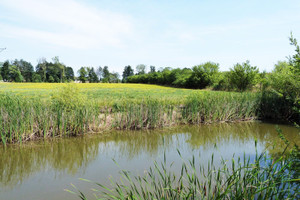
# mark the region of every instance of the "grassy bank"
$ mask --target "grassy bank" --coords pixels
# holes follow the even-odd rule
[[[17,88],[13,93],[7,87],[25,87],[29,88],[34,84],[16,84],[14,85],[4,84],[7,88],[0,95],[0,119],[1,140],[3,144],[19,142],[36,138],[41,138],[61,136],[73,136],[90,132],[97,132],[110,129],[131,129],[152,128],[169,126],[177,124],[192,124],[244,120],[254,119],[258,117],[259,106],[261,97],[259,93],[241,93],[191,90],[167,88],[168,87],[137,85],[122,85],[126,88],[109,88],[110,84],[105,84],[103,89],[82,89],[82,84],[61,84],[58,89],[46,89],[42,92],[38,89],[34,94],[31,89],[22,89],[23,93],[20,95]],[[39,98],[42,93],[47,93],[48,97]],[[36,84],[37,88],[45,85],[52,86],[48,84]],[[107,95],[91,97],[98,93]],[[28,97],[32,92],[31,98]]]

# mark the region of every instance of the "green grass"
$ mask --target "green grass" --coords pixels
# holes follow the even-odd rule
[[[5,92],[0,93],[0,120],[1,140],[3,144],[21,142],[25,140],[31,140],[35,138],[43,138],[61,136],[71,136],[78,135],[90,132],[98,132],[110,129],[133,129],[152,128],[169,126],[177,124],[187,124],[208,123],[224,121],[249,120],[257,118],[259,101],[260,97],[259,93],[238,93],[190,90],[182,90],[184,95],[180,95],[176,89],[148,85],[120,85],[110,88],[112,94],[100,98],[91,98],[86,92],[94,93],[90,91],[87,86],[85,92],[81,91],[84,84],[63,84],[57,89],[49,89],[48,98],[36,98],[38,94],[29,99],[26,92],[20,95],[17,91],[11,93]],[[120,93],[115,91],[119,87],[131,94],[131,95],[123,94],[122,98],[116,98],[113,93],[120,97]],[[34,86],[45,87],[54,86],[46,84],[32,85]],[[147,96],[140,97],[137,90],[144,94],[147,90]],[[28,87],[33,84],[25,85],[26,86],[16,84],[14,87]],[[105,90],[112,85],[108,84],[104,86],[99,85]],[[157,88],[167,92],[157,94]],[[130,98],[133,94],[134,98]]]

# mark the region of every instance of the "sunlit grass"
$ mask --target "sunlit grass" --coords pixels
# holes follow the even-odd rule
[[[164,127],[179,124],[192,124],[255,119],[258,117],[259,94],[253,93],[237,93],[193,90],[177,89],[159,86],[136,84],[48,84],[44,83],[38,84],[9,84],[3,83],[0,92],[0,120],[1,140],[3,144],[19,142],[36,138],[41,138],[61,136],[71,136],[83,134],[89,132],[98,132],[109,129],[138,129]]]

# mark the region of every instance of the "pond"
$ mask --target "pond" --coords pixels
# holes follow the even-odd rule
[[[119,170],[124,169],[129,170],[135,174],[141,174],[151,166],[154,160],[162,160],[165,152],[168,162],[175,162],[174,171],[181,162],[177,149],[181,152],[183,158],[188,159],[195,155],[198,162],[205,165],[211,159],[211,155],[214,154],[215,165],[220,164],[221,158],[231,160],[233,155],[237,157],[249,156],[254,158],[256,149],[259,153],[265,151],[273,155],[281,152],[286,145],[278,136],[275,123],[251,122],[228,123],[193,126],[180,126],[166,129],[135,131],[116,131],[108,133],[92,134],[74,138],[61,138],[42,141],[28,142],[22,145],[12,145],[5,148],[0,148],[0,200],[17,199],[27,200],[70,199],[78,199],[74,195],[63,190],[72,188],[71,183],[85,193],[92,194],[91,189],[94,185],[78,179],[83,178],[109,185],[109,177],[119,179]],[[299,129],[288,125],[279,125],[283,133],[288,140],[300,145]],[[255,138],[258,142],[255,150]]]

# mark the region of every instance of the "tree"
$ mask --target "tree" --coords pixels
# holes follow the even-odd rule
[[[295,51],[296,53],[291,57],[289,57],[289,60],[291,67],[292,65],[296,73],[300,73],[300,48],[296,39],[295,37],[294,39],[292,32],[291,35],[289,39],[290,39],[290,44],[294,46],[295,46]]]
[[[112,72],[114,73],[110,73],[109,80],[110,83],[119,83],[120,82],[119,75],[117,72]]]
[[[108,69],[108,66],[104,66],[103,71],[103,77],[102,82],[107,83],[111,82],[110,81],[110,73]]]
[[[9,76],[11,81],[16,82],[23,82],[24,79],[19,69],[16,65],[11,65],[9,68]]]
[[[61,73],[62,73],[61,69],[57,64],[53,63],[49,62],[51,63],[47,63],[46,69],[46,73],[47,81],[50,82],[54,82],[58,83],[62,81],[61,78]],[[51,79],[50,81],[50,77],[52,77]]]
[[[133,76],[134,75],[134,71],[131,67],[130,65],[126,66],[125,65],[124,70],[122,76],[123,77],[122,82],[127,82],[127,78],[130,76]]]
[[[42,82],[41,77],[39,74],[35,73],[33,73],[32,78],[32,82],[34,82],[39,83],[37,82]]]
[[[58,56],[54,56],[56,57],[52,58],[53,61],[55,66],[56,67],[60,70],[59,73],[60,81],[61,83],[64,82],[65,74],[65,68],[64,64],[63,64],[59,61],[59,57]]]
[[[206,62],[206,63],[196,66],[195,66],[192,68],[193,72],[188,81],[188,86],[192,88],[199,88],[201,89],[211,85],[214,83],[219,68],[219,64],[211,62]]]
[[[47,74],[46,76],[47,71],[47,67],[48,63],[45,58],[42,58],[38,59],[38,65],[36,67],[36,73],[38,73],[40,75],[42,82],[46,82],[47,80]]]
[[[229,76],[230,82],[234,88],[238,89],[240,91],[246,91],[244,90],[249,89],[252,87],[256,84],[257,77],[259,72],[256,66],[251,66],[249,61],[247,61],[241,64],[237,63],[232,70],[232,67],[230,70]]]
[[[66,67],[65,70],[65,78],[66,78],[68,82],[76,80],[75,79],[74,72],[72,68],[70,67]]]
[[[151,64],[150,69],[150,73],[152,73],[156,72],[155,66],[152,66]]]
[[[103,69],[100,65],[96,70],[96,73],[98,77],[98,79],[100,82],[103,77]]]
[[[1,69],[1,74],[3,81],[7,82],[8,80],[9,82],[9,61],[5,61],[2,68]]]
[[[55,82],[55,79],[50,75],[48,79],[48,82],[51,83]]]
[[[85,83],[87,80],[87,72],[85,68],[86,67],[81,67],[78,71],[79,76],[78,79],[83,83]]]
[[[140,64],[136,66],[136,73],[137,75],[141,75],[146,73],[146,65],[142,64]]]
[[[23,60],[24,59],[19,60],[15,59],[17,60],[14,60],[13,65],[17,66],[19,69],[26,82],[31,82],[32,80],[32,76],[34,72],[34,69],[31,63]]]
[[[97,83],[98,82],[98,78],[96,73],[95,72],[94,68],[93,67],[91,68],[87,68],[88,75],[88,79],[90,83]]]

